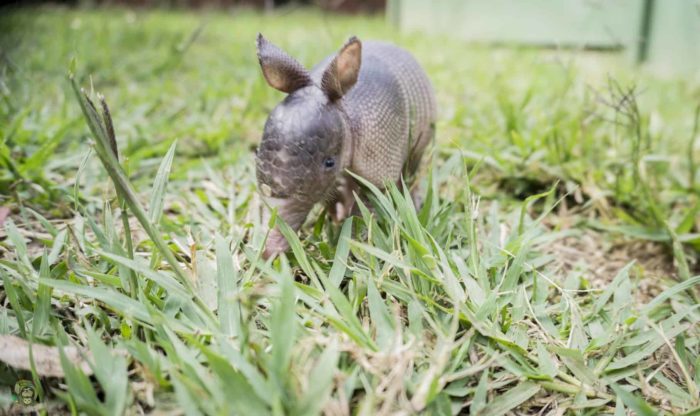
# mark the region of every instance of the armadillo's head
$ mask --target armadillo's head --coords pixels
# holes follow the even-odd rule
[[[256,165],[258,185],[263,196],[287,199],[292,198],[299,200],[319,202],[333,190],[336,179],[347,161],[342,160],[343,143],[349,141],[349,129],[343,116],[334,103],[329,103],[321,94],[319,89],[312,86],[291,94],[271,112],[265,125],[262,141],[256,153]]]
[[[361,43],[355,38],[351,38],[331,62],[323,74],[320,85],[316,85],[305,68],[290,56],[258,34],[257,45],[258,58],[266,80],[272,87],[289,94],[270,114],[265,125],[262,141],[256,153],[256,173],[259,189],[267,205],[278,210],[278,214],[292,229],[297,230],[314,204],[330,196],[334,190],[337,178],[350,162],[348,158],[351,135],[341,98],[357,81],[361,58]],[[265,258],[287,250],[288,244],[276,228],[269,236],[264,254]]]

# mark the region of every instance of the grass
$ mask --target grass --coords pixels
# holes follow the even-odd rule
[[[56,348],[21,348],[25,363],[0,367],[0,403],[9,410],[16,380],[34,380],[39,411],[102,414],[157,412],[261,414],[451,414],[684,414],[700,407],[700,362],[698,294],[700,246],[698,116],[700,83],[690,78],[660,78],[627,66],[620,56],[596,53],[468,46],[450,39],[398,34],[379,17],[337,17],[306,9],[262,15],[247,11],[219,13],[41,8],[2,13],[0,60],[0,216],[6,216],[0,235],[0,332]],[[309,66],[338,48],[349,35],[393,40],[411,50],[425,66],[437,90],[440,113],[437,142],[421,179],[427,198],[418,211],[404,188],[368,189],[374,211],[363,206],[362,215],[335,226],[317,211],[299,236],[286,232],[293,252],[270,264],[259,259],[267,225],[260,222],[252,153],[267,113],[282,96],[265,85],[255,60],[254,39],[259,30]],[[55,361],[63,376],[48,376],[42,360]]]

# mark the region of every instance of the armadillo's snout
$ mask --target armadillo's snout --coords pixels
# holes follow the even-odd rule
[[[269,192],[269,186],[265,184],[261,184],[264,205],[263,210],[262,221],[265,226],[269,223],[273,210],[277,210],[278,216],[283,212],[289,217],[286,207],[291,203],[286,199],[275,198],[265,194]],[[287,241],[277,226],[269,231],[263,253],[263,258],[266,260],[286,251],[290,247]]]
[[[284,221],[292,230],[297,231],[304,222],[310,210],[313,206],[313,202],[302,201],[292,198],[284,198],[268,197],[263,194],[263,200],[264,204],[263,211],[263,225],[269,224],[273,211],[277,211],[277,221]],[[270,230],[263,255],[265,259],[269,258],[286,251],[289,247],[288,240],[280,233],[279,225]],[[265,187],[264,183],[261,187]]]
[[[270,140],[263,140],[256,157],[256,173],[259,191],[264,202],[263,222],[267,225],[274,209],[277,213],[277,222],[284,221],[292,230],[297,231],[303,224],[309,212],[315,203],[322,199],[328,187],[324,178],[320,178],[317,171],[314,167],[318,164],[309,152],[299,152],[299,146],[281,146]],[[288,243],[277,226],[270,230],[263,255],[266,259],[286,251],[289,247]]]

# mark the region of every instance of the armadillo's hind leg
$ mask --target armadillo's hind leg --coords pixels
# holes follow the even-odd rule
[[[431,123],[428,130],[423,132],[418,138],[414,146],[412,146],[408,159],[406,163],[405,176],[410,183],[410,190],[413,202],[416,210],[420,210],[424,201],[424,192],[420,184],[416,179],[421,162],[422,157],[429,144],[434,142],[435,134],[435,124]]]
[[[420,211],[423,205],[425,198],[425,196],[422,188],[416,184],[411,190],[412,203],[413,202],[416,211]]]
[[[416,139],[412,145],[406,162],[404,168],[404,177],[411,178],[416,174],[420,166],[422,157],[429,144],[434,142],[435,134],[435,124],[433,121],[427,130],[423,131]]]

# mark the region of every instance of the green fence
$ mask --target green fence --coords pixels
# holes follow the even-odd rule
[[[667,71],[678,72],[697,71],[700,67],[700,0],[430,0],[389,0],[387,14],[389,19],[404,30],[448,35],[471,41],[502,43],[516,43],[549,46],[621,49],[638,62],[648,62],[649,66]]]

